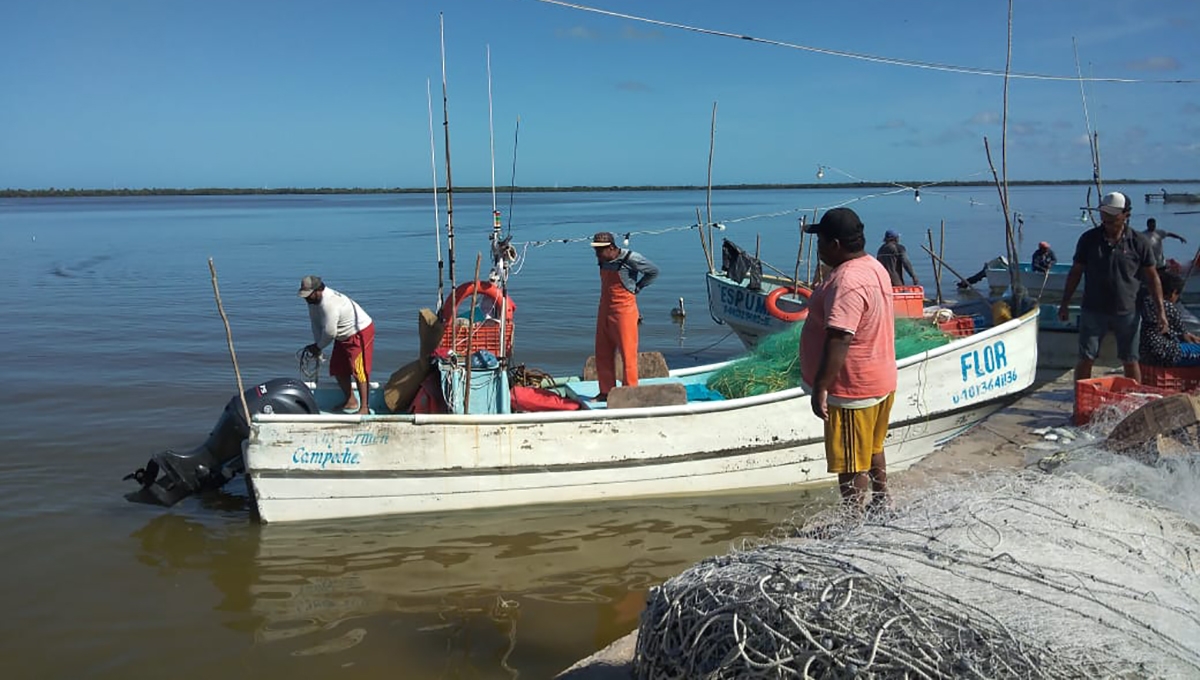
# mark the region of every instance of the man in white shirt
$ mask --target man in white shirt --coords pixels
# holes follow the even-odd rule
[[[369,379],[373,353],[374,327],[371,317],[351,298],[325,285],[320,277],[312,275],[302,278],[298,295],[307,302],[314,341],[304,349],[315,356],[332,342],[333,349],[329,364],[330,375],[335,377],[346,399],[341,408],[348,412],[368,415]],[[357,398],[351,391],[351,377],[357,385]]]

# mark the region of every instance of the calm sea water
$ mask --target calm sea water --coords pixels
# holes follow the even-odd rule
[[[259,527],[248,520],[241,484],[216,497],[186,501],[170,511],[125,503],[120,495],[132,485],[119,479],[159,450],[199,444],[236,388],[206,261],[214,257],[243,375],[248,382],[298,374],[295,351],[310,341],[306,308],[294,293],[300,276],[315,272],[359,301],[378,322],[377,379],[416,356],[416,311],[434,303],[437,283],[432,198],[411,196],[238,197],[0,200],[0,269],[6,281],[3,418],[0,422],[0,541],[8,553],[0,593],[9,613],[0,624],[0,672],[5,677],[365,677],[511,678],[548,676],[633,628],[647,587],[830,496],[791,492],[528,509],[318,525]],[[692,223],[704,192],[614,192],[517,195],[511,227],[522,258],[511,288],[517,303],[517,360],[554,373],[577,372],[591,351],[597,288],[594,258],[586,244],[560,242],[604,230],[632,234],[630,244],[663,267],[661,280],[639,298],[643,314],[642,348],[663,351],[675,366],[728,357],[739,350],[738,342],[707,316],[701,247]],[[855,200],[873,249],[886,228],[901,231],[922,281],[932,290],[932,266],[917,245],[945,220],[947,261],[966,276],[1003,249],[1002,220],[994,189],[930,189],[917,204],[910,194],[875,197],[852,191],[726,191],[714,193],[714,217],[728,224],[715,238],[729,237],[788,273],[796,266],[798,212]],[[1044,238],[1067,260],[1078,232],[1085,188],[1015,188],[1011,205],[1023,214],[1026,252]],[[490,228],[491,197],[476,194],[456,196],[457,279],[469,279]],[[1196,237],[1188,246],[1168,242],[1168,254],[1184,260],[1200,237],[1197,216],[1180,207],[1140,203],[1148,187],[1133,187],[1136,225],[1155,215],[1162,227]],[[681,296],[689,313],[683,325],[668,316]]]

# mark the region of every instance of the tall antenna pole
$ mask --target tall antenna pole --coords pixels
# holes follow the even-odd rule
[[[444,16],[439,12],[439,20],[441,51],[443,108],[443,122],[445,146],[446,170],[447,235],[448,241],[449,265],[449,280],[452,288],[456,286],[455,271],[455,260],[451,166],[451,151],[448,118],[448,105],[444,39]]]
[[[494,138],[492,81],[490,58],[490,44],[486,46],[487,62],[488,98],[489,122],[489,140],[491,167],[491,192],[494,223],[494,230],[499,231],[500,226],[499,213],[497,209],[495,173],[495,161]]]
[[[427,77],[427,101],[431,155],[431,162],[436,245],[438,278],[437,301],[437,308],[440,309],[444,301],[444,262],[442,256],[440,234],[440,210],[438,198],[438,178],[436,170],[436,148],[433,121],[431,89],[430,81]]]

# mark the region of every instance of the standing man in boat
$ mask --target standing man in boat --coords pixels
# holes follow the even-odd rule
[[[920,285],[907,254],[906,249],[899,241],[900,237],[896,231],[888,229],[885,233],[884,242],[877,252],[877,260],[889,274],[892,286],[905,286],[903,272],[907,272],[914,286]]]
[[[323,349],[333,342],[333,349],[329,364],[330,375],[335,377],[345,397],[341,409],[359,414],[368,414],[369,383],[375,331],[371,317],[356,302],[346,295],[326,286],[320,276],[310,275],[302,278],[298,294],[307,303],[314,340],[304,351],[318,357]],[[357,386],[357,397],[351,390],[351,378]]]
[[[1101,225],[1086,231],[1079,237],[1059,310],[1060,321],[1069,319],[1070,302],[1082,277],[1084,281],[1084,292],[1079,321],[1079,359],[1075,368],[1075,380],[1089,379],[1103,338],[1110,332],[1115,335],[1119,359],[1123,364],[1125,376],[1141,382],[1138,355],[1140,323],[1136,299],[1143,282],[1152,297],[1151,309],[1156,310],[1158,329],[1169,329],[1160,282],[1150,244],[1142,235],[1128,226],[1131,209],[1130,199],[1124,193],[1112,192],[1101,199]]]
[[[639,253],[617,247],[613,233],[599,232],[593,236],[591,244],[596,256],[600,271],[601,293],[596,325],[595,354],[599,393],[596,400],[605,401],[609,391],[616,386],[615,355],[619,351],[623,360],[624,386],[636,386],[638,382],[638,332],[639,312],[635,296],[652,283],[659,274],[659,268]]]
[[[887,482],[884,444],[898,378],[896,360],[892,280],[884,266],[866,253],[863,225],[856,213],[847,207],[828,210],[819,221],[804,230],[817,235],[819,258],[832,269],[829,277],[814,290],[807,305],[810,312],[800,334],[800,359],[802,378],[811,391],[812,412],[823,421],[828,471],[837,474],[842,498],[853,509],[884,508],[887,501]]]
[[[1149,218],[1146,223],[1146,229],[1143,234],[1151,246],[1156,263],[1156,267],[1162,268],[1166,266],[1163,250],[1163,241],[1167,238],[1173,238],[1177,239],[1182,243],[1187,243],[1186,238],[1172,232],[1157,229],[1157,223],[1155,218]]]

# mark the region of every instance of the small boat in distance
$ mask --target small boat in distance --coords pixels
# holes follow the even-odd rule
[[[1147,203],[1159,200],[1165,203],[1200,203],[1200,193],[1190,192],[1168,192],[1163,188],[1159,193],[1145,193],[1145,199]]]

